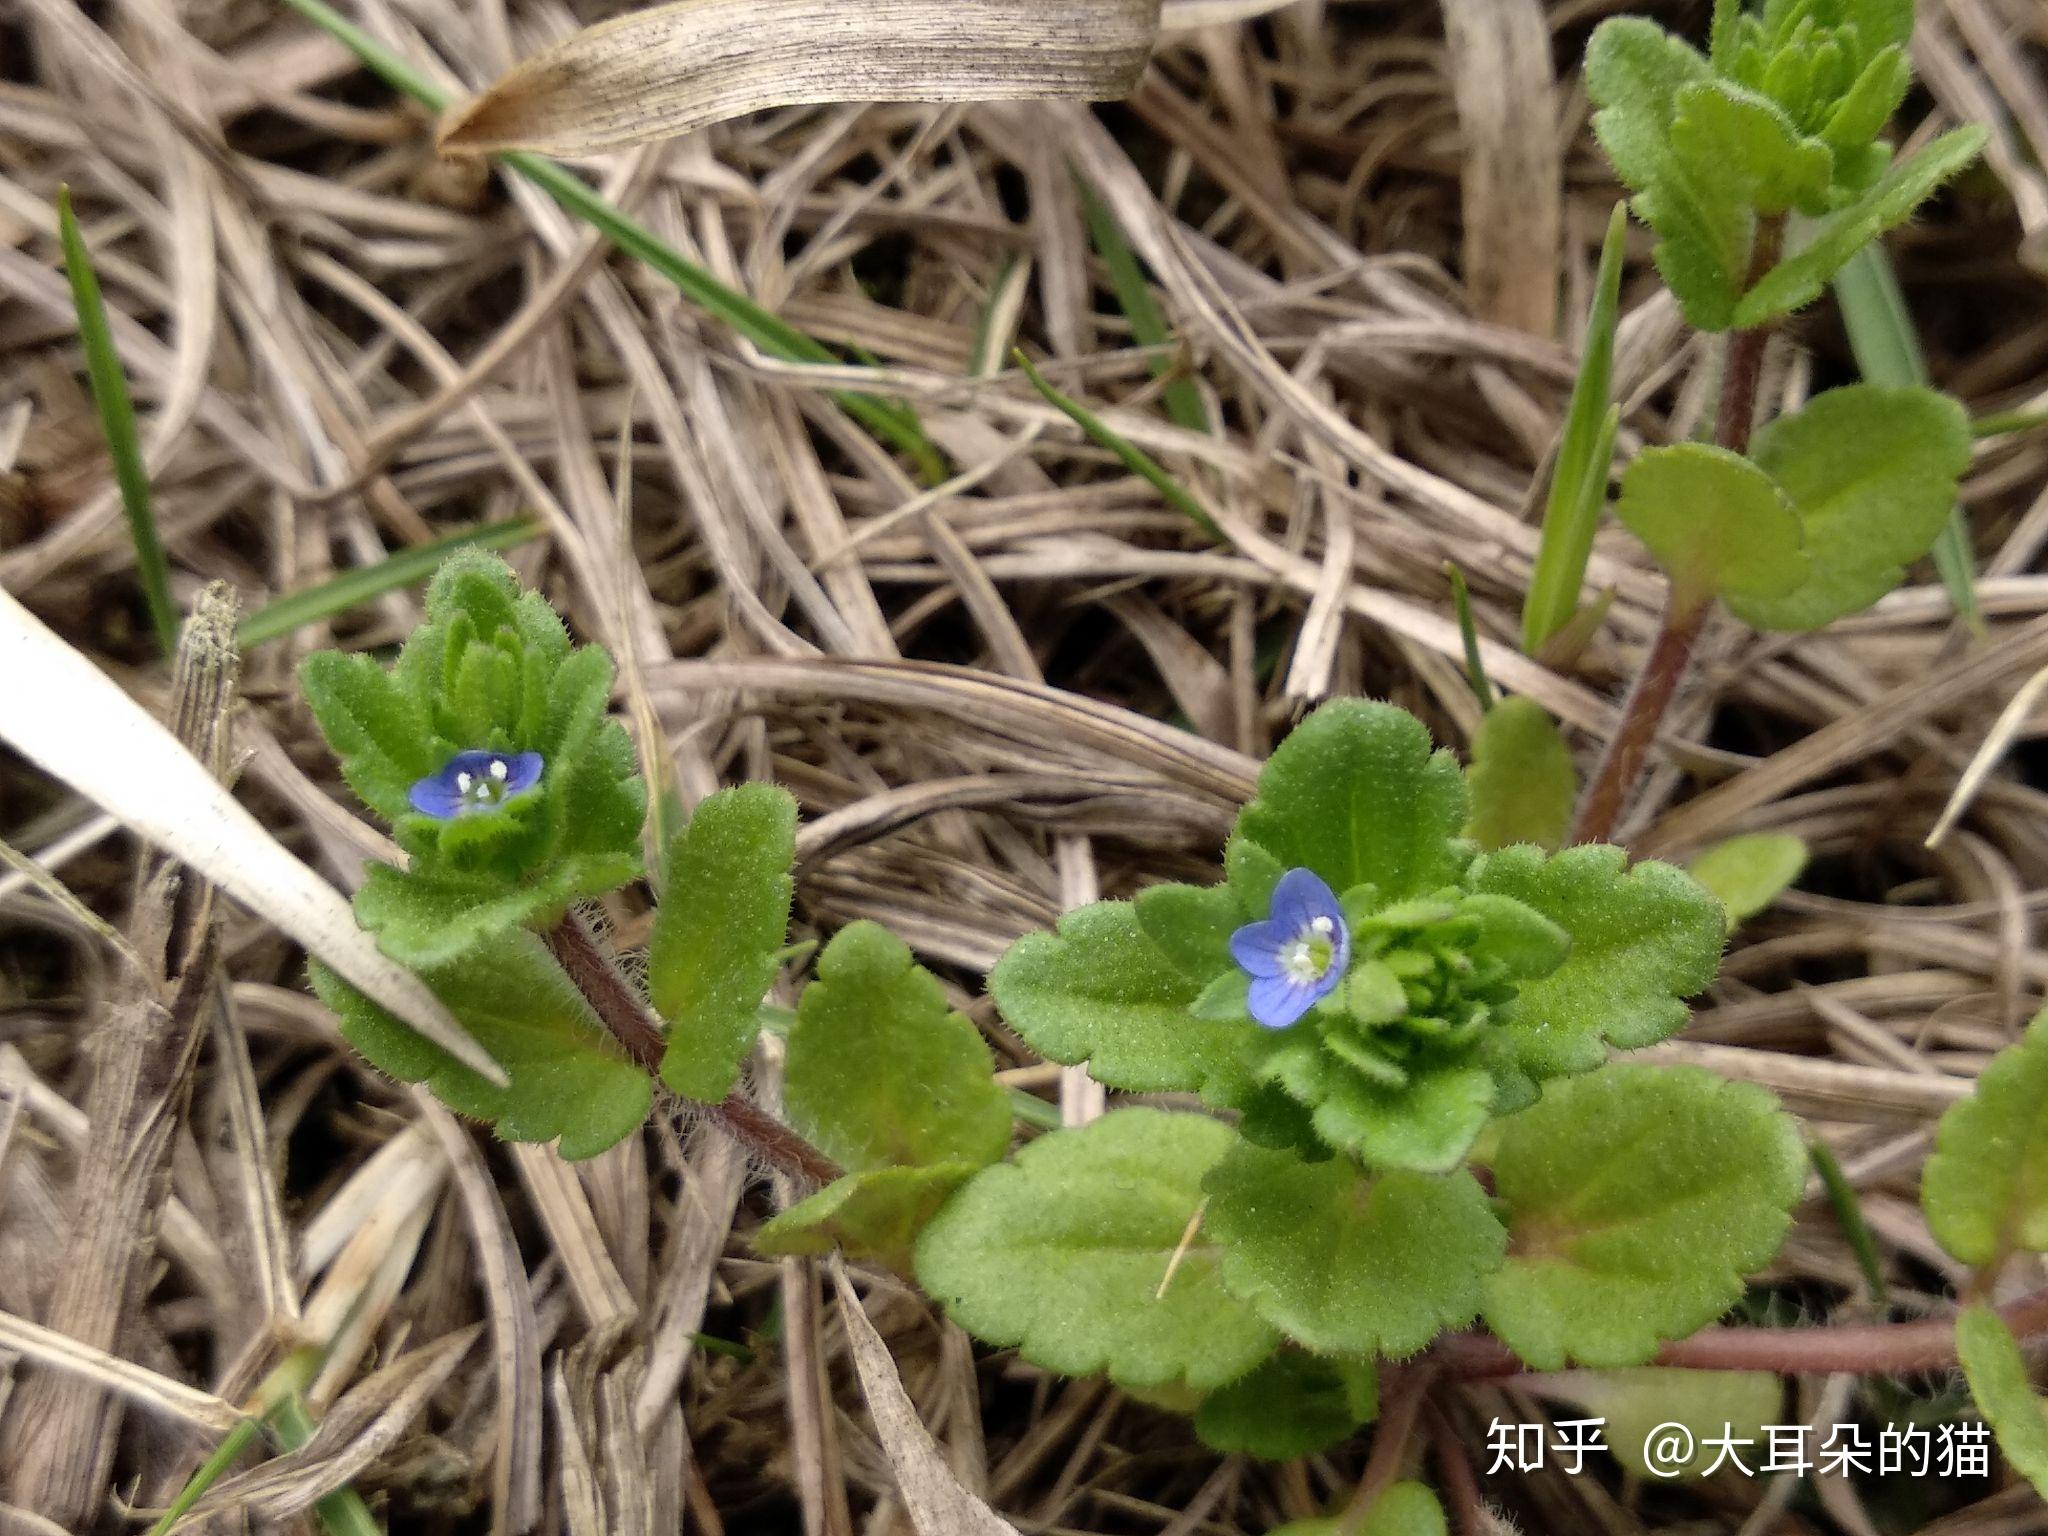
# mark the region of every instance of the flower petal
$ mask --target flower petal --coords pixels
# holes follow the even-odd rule
[[[540,780],[544,767],[544,757],[538,751],[503,755],[509,773],[503,785],[503,793],[507,796],[521,793],[534,787]]]
[[[1287,1028],[1296,1023],[1335,983],[1301,984],[1283,976],[1266,976],[1253,979],[1248,994],[1248,1009],[1255,1022],[1269,1029]]]
[[[1305,930],[1319,917],[1328,917],[1339,930],[1345,926],[1341,904],[1329,885],[1319,876],[1307,868],[1293,868],[1284,874],[1274,888],[1270,912],[1273,921],[1285,924],[1293,933]]]
[[[1237,964],[1249,975],[1255,978],[1277,977],[1281,974],[1280,954],[1283,947],[1297,938],[1298,931],[1275,921],[1263,921],[1246,925],[1237,929],[1230,938],[1230,950]]]
[[[440,773],[423,778],[411,785],[408,796],[412,808],[421,814],[441,820],[452,819],[461,813],[466,803],[465,798],[454,786],[452,775],[445,770]]]

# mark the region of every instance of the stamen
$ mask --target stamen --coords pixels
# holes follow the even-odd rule
[[[1332,919],[1326,915],[1319,915],[1314,918],[1310,926],[1314,933],[1324,938],[1330,937],[1334,931],[1334,925]]]
[[[509,771],[508,765],[503,758],[493,758],[489,765],[489,774],[492,779],[502,783],[507,779]]]
[[[455,785],[458,793],[466,795],[470,792],[475,782],[473,775],[463,770],[456,775]]]

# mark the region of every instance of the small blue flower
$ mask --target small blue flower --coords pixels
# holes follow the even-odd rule
[[[436,819],[449,820],[467,814],[494,809],[507,799],[534,787],[543,773],[543,755],[533,752],[507,754],[481,750],[459,751],[440,771],[414,782],[408,796],[415,811]]]
[[[1283,875],[1274,888],[1268,920],[1242,926],[1231,936],[1230,949],[1238,965],[1250,976],[1249,1010],[1260,1025],[1273,1029],[1289,1028],[1340,984],[1349,963],[1350,935],[1341,905],[1330,887],[1311,870],[1296,867]]]

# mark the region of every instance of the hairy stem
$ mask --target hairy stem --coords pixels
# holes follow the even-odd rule
[[[622,1048],[659,1082],[665,1046],[661,1023],[582,920],[572,912],[542,935],[554,957]],[[842,1176],[842,1170],[821,1152],[735,1089],[720,1103],[694,1107],[752,1154],[807,1189],[827,1185]]]
[[[1622,720],[1602,757],[1580,805],[1572,836],[1574,842],[1609,841],[1638,783],[1664,717],[1688,671],[1711,601],[1681,593],[1675,583],[1655,642],[1623,706]],[[1746,453],[1754,426],[1770,324],[1731,333],[1726,350],[1715,424],[1716,445],[1736,453]],[[1786,218],[1780,215],[1760,221],[1754,243],[1748,287],[1774,266],[1782,253]]]
[[[1940,1318],[1903,1323],[1842,1325],[1809,1328],[1715,1327],[1665,1346],[1650,1364],[1686,1369],[1759,1371],[1777,1374],[1887,1374],[1953,1368],[1957,1362],[1954,1319]],[[1528,1368],[1500,1339],[1474,1331],[1446,1336],[1431,1347],[1427,1356],[1450,1377],[1461,1380],[1491,1379],[1530,1373]],[[1998,1314],[2021,1342],[2048,1333],[2048,1289],[2000,1306]]]
[[[1385,1384],[1380,1417],[1374,1431],[1372,1447],[1355,1493],[1338,1521],[1339,1529],[1348,1536],[1359,1528],[1380,1497],[1396,1482],[1422,1407],[1438,1377],[1440,1369],[1432,1358],[1421,1359],[1399,1369]]]

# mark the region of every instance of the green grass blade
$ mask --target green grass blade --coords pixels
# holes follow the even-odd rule
[[[322,583],[280,597],[248,615],[238,627],[238,641],[245,650],[283,636],[311,623],[328,619],[385,594],[426,581],[447,555],[465,546],[495,551],[515,546],[537,536],[541,530],[536,519],[513,519],[466,530],[426,544],[405,549],[371,565],[349,570]]]
[[[1882,245],[1872,244],[1859,251],[1837,274],[1832,282],[1853,353],[1866,382],[1891,386],[1925,386],[1929,383],[1928,369],[1891,262]],[[1971,631],[1982,635],[1986,630],[1976,590],[1975,561],[1963,512],[1957,507],[1931,552],[1955,608]]]
[[[1076,184],[1093,245],[1108,270],[1113,290],[1137,344],[1156,351],[1150,366],[1155,377],[1167,377],[1179,367],[1170,350],[1176,343],[1135,253],[1115,216],[1088,184],[1077,176]],[[1169,419],[1186,430],[1207,434],[1211,429],[1206,410],[1194,381],[1183,374],[1171,378],[1161,396]]]
[[[568,211],[603,233],[613,244],[662,275],[699,308],[747,338],[767,354],[785,362],[837,365],[843,361],[824,345],[695,264],[557,162],[526,152],[511,152],[496,158],[549,194]],[[415,69],[322,0],[285,0],[295,11],[339,41],[387,83],[438,114],[451,104],[453,95]],[[834,392],[833,399],[879,438],[910,456],[925,481],[934,485],[946,477],[946,460],[922,429],[914,412],[899,403],[856,392]]]
[[[2048,410],[2016,410],[1979,417],[1972,424],[1973,435],[1980,439],[2031,431],[2048,425]]]
[[[1454,606],[1463,646],[1468,682],[1483,712],[1490,711],[1498,698],[1486,672],[1471,606],[1468,585],[1461,569],[1455,562],[1445,561],[1444,570],[1452,589]]]
[[[1013,352],[1014,359],[1043,398],[1073,420],[1091,439],[1114,454],[1127,468],[1149,483],[1174,508],[1219,542],[1229,542],[1209,511],[1148,454],[1109,427],[1083,405],[1053,387],[1021,350]]]
[[[313,1508],[316,1519],[327,1536],[384,1536],[383,1529],[371,1513],[365,1501],[350,1487],[344,1487],[316,1501]],[[285,1450],[297,1450],[312,1438],[316,1426],[301,1394],[294,1390],[273,1410],[268,1421]]]
[[[59,187],[56,202],[60,239],[88,370],[91,391],[110,456],[136,554],[138,576],[159,645],[166,658],[175,653],[180,619],[169,592],[168,565],[153,515],[147,471],[140,445],[132,399],[113,343],[99,283],[72,208],[68,188]]]
[[[1809,1143],[1810,1160],[1822,1182],[1839,1225],[1852,1250],[1872,1299],[1881,1310],[1887,1305],[1887,1290],[1874,1239],[1863,1213],[1859,1196],[1829,1148],[1818,1141]]]
[[[1584,343],[1581,365],[1554,461],[1538,554],[1524,606],[1523,645],[1533,654],[1576,613],[1595,534],[1604,508],[1608,460],[1598,456],[1604,440],[1611,458],[1612,436],[1608,427],[1614,346],[1627,215],[1624,205],[1616,205],[1605,237]]]
[[[214,1453],[197,1469],[152,1528],[148,1536],[165,1536],[258,1437],[258,1421],[246,1418],[229,1432]],[[276,1412],[278,1405],[313,1381],[323,1361],[323,1351],[304,1347],[289,1354],[258,1386],[254,1399],[268,1417]]]

